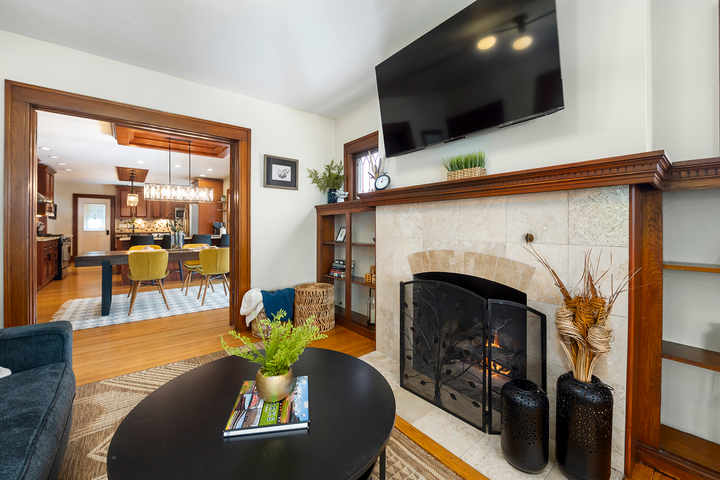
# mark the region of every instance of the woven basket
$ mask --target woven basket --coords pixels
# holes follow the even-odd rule
[[[447,180],[453,180],[467,178],[471,178],[486,175],[486,169],[482,167],[474,167],[471,168],[447,172]]]
[[[311,316],[315,316],[311,321],[313,325],[318,326],[321,333],[326,332],[334,328],[335,320],[334,286],[329,284],[321,283],[308,283],[295,286],[294,315],[294,325],[299,326],[304,325]]]
[[[257,319],[267,319],[264,308],[256,317],[256,318],[251,321],[251,333],[254,337],[259,338],[263,338],[260,334],[260,328],[258,325]],[[264,327],[264,333],[266,338],[269,336],[271,329],[270,327]]]

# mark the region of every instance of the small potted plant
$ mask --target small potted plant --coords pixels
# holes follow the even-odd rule
[[[321,193],[325,194],[327,191],[328,197],[328,203],[337,203],[336,191],[342,187],[346,178],[343,174],[343,165],[341,161],[335,164],[333,159],[330,164],[326,165],[324,171],[321,173],[314,169],[308,169],[308,176],[313,184],[317,185]]]
[[[486,154],[482,149],[477,152],[473,152],[454,156],[441,160],[447,171],[447,180],[451,180],[481,176],[486,174]]]
[[[265,402],[276,402],[285,398],[289,395],[292,384],[293,376],[291,365],[296,362],[307,346],[313,341],[323,339],[327,336],[319,333],[319,328],[311,322],[312,316],[302,326],[294,327],[291,321],[281,321],[288,313],[281,309],[277,315],[273,314],[274,320],[256,318],[264,347],[264,351],[259,350],[254,344],[252,340],[242,336],[233,330],[228,332],[232,337],[240,340],[248,349],[241,347],[229,347],[221,335],[221,344],[227,353],[238,356],[261,366],[257,373],[255,381],[258,394]]]

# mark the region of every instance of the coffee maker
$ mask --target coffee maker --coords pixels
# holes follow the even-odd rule
[[[212,234],[215,235],[219,235],[222,233],[221,230],[225,226],[223,222],[213,222],[212,230]]]

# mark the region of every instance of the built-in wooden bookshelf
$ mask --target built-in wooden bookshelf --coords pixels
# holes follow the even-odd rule
[[[345,293],[344,304],[335,306],[336,324],[374,340],[375,336],[375,324],[370,325],[368,316],[358,311],[367,309],[365,305],[357,306],[353,310],[352,301],[352,285],[361,285],[374,289],[376,284],[366,283],[364,277],[351,274],[352,261],[359,252],[375,248],[375,243],[366,241],[353,241],[353,215],[370,212],[374,215],[375,207],[362,206],[359,200],[333,204],[321,205],[316,206],[317,218],[317,267],[316,272],[317,282],[328,283],[338,286],[343,284]],[[340,278],[330,275],[333,262],[339,256],[344,257],[347,268],[345,278]],[[341,225],[346,228],[345,242],[336,242],[337,232]],[[339,255],[339,247],[344,247],[344,255]],[[374,230],[369,237],[375,238]]]

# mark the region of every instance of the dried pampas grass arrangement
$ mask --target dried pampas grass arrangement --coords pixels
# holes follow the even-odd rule
[[[610,353],[613,339],[612,332],[606,322],[619,295],[627,290],[631,275],[625,276],[617,287],[614,287],[612,275],[610,275],[610,296],[604,296],[600,291],[599,284],[609,273],[610,268],[600,273],[600,254],[594,264],[591,259],[591,251],[586,252],[582,277],[577,287],[572,291],[568,290],[552,267],[531,246],[528,250],[546,269],[552,277],[555,285],[559,288],[564,300],[564,307],[557,309],[555,323],[558,337],[562,347],[571,363],[574,378],[582,382],[591,383],[594,366],[599,358]]]

